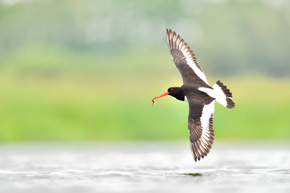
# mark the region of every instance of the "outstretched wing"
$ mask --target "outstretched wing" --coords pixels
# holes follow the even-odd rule
[[[193,101],[189,100],[189,104],[190,110],[188,119],[188,123],[190,142],[190,146],[192,151],[193,157],[195,161],[199,160],[208,154],[212,146],[214,139],[213,121],[214,111],[214,104],[215,100],[213,100],[208,104],[199,104]]]
[[[200,67],[193,52],[187,44],[179,35],[177,36],[176,32],[172,32],[172,30],[167,30],[167,39],[170,52],[173,60],[175,64],[179,70],[182,76],[184,84],[193,84],[191,83],[197,84],[201,86],[208,86],[208,83],[204,73],[203,72]]]

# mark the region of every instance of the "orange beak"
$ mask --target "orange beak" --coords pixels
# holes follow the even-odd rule
[[[166,92],[162,94],[155,97],[151,99],[152,101],[152,108],[154,104],[154,100],[155,100],[164,96],[165,96],[169,94],[169,92]]]

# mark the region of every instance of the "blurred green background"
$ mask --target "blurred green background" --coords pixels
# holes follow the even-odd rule
[[[119,0],[0,0],[0,141],[9,141],[52,140],[59,141],[82,140],[111,140],[188,139],[187,122],[188,104],[178,101],[171,97],[165,97],[156,101],[154,107],[151,106],[151,98],[166,91],[168,87],[182,85],[181,76],[172,61],[167,46],[165,28],[172,28],[187,41],[197,56],[198,60],[212,85],[219,79],[232,90],[236,108],[231,110],[216,104],[214,128],[218,139],[290,139],[290,2],[286,0],[179,0],[151,0],[147,1]]]

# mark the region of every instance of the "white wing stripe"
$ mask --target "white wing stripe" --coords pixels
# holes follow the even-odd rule
[[[202,130],[202,135],[201,137],[209,140],[210,139],[209,136],[210,136],[209,133],[209,120],[212,113],[213,115],[214,111],[214,104],[215,100],[213,100],[210,104],[206,105],[205,104],[202,112],[202,115],[200,119],[201,125],[203,129]]]
[[[207,80],[204,73],[198,68],[190,54],[187,50],[186,51],[182,51],[182,52],[184,55],[186,59],[187,63],[193,70],[199,78],[201,78],[204,82],[208,84]]]

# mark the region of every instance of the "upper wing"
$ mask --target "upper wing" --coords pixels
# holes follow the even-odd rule
[[[188,120],[189,135],[191,144],[190,145],[194,159],[195,161],[199,160],[208,154],[212,146],[214,139],[213,121],[214,111],[214,104],[215,100],[214,100],[208,104],[199,104],[193,101],[189,100],[189,104],[190,110]]]
[[[207,79],[206,78],[198,63],[197,62],[196,58],[193,52],[187,44],[179,35],[177,36],[175,32],[171,32],[173,31],[167,29],[167,39],[170,52],[173,60],[180,72],[182,76],[184,84],[191,83],[193,83],[201,85],[208,85]]]

